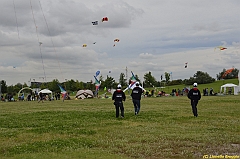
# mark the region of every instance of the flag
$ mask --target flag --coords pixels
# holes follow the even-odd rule
[[[130,84],[133,84],[137,81],[135,76],[131,70],[132,76],[130,80]]]
[[[97,76],[94,76],[95,80],[96,93],[98,91],[101,84],[101,80],[100,82],[96,77]]]
[[[62,95],[63,101],[66,99],[67,95],[67,93],[64,88],[59,85],[58,85],[60,89]]]
[[[91,23],[94,25],[98,25],[98,21],[95,21]]]
[[[64,88],[59,85],[58,85],[62,94],[66,94],[67,93]]]
[[[132,89],[136,87],[136,81],[137,81],[135,76],[131,70],[132,75],[131,79],[129,81],[129,86],[122,92],[124,92],[129,89]]]

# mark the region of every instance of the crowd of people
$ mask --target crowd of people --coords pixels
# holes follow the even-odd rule
[[[131,96],[134,109],[134,114],[137,115],[139,114],[141,106],[141,102],[140,102],[142,97],[158,97],[165,96],[166,94],[163,90],[159,91],[156,96],[155,93],[156,89],[146,91],[141,87],[140,86],[139,82],[136,82],[136,86],[132,91],[130,96]],[[199,117],[198,116],[197,108],[198,102],[201,98],[201,93],[197,87],[197,83],[194,83],[192,89],[185,87],[182,90],[178,89],[172,89],[170,96],[182,96],[186,95],[190,100],[191,102],[192,112],[195,117]],[[120,83],[117,87],[116,91],[113,92],[112,99],[114,102],[116,113],[116,117],[117,119],[120,115],[123,119],[124,117],[124,106],[123,102],[126,100],[126,96],[122,89]],[[42,92],[38,93],[35,91],[36,92],[32,92],[27,95],[26,100],[23,92],[18,98],[19,101],[34,101],[43,102],[44,100],[48,100],[50,101],[55,99],[56,100],[60,100],[61,95],[59,94],[61,93],[55,93],[52,97],[47,94]],[[16,101],[13,96],[12,94],[6,94],[5,96],[1,93],[0,100],[3,101]],[[217,94],[213,91],[213,87],[208,90],[208,88],[204,88],[203,91],[203,96],[210,96],[215,95]],[[62,95],[63,101],[66,99],[70,99],[70,97],[68,93],[66,93]],[[231,87],[228,91],[229,94],[233,93]]]
[[[42,101],[46,100],[50,101],[55,100],[60,100],[61,96],[61,94],[60,93],[56,93],[52,96],[49,96],[51,95],[45,93],[31,92],[32,93],[28,93],[25,97],[25,93],[22,93],[16,100],[13,95],[14,94],[9,94],[11,93],[4,95],[5,94],[1,94],[0,99],[0,101],[8,102],[19,101],[37,101],[42,100]],[[70,99],[70,97],[68,96],[64,97],[67,99]]]

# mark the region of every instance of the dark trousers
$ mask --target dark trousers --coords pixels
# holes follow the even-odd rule
[[[138,114],[140,110],[140,100],[133,99],[133,101],[132,99],[134,107],[135,113],[136,114]]]
[[[191,100],[192,111],[194,116],[197,117],[198,116],[197,109],[198,100]]]
[[[115,101],[114,103],[116,110],[116,116],[118,119],[119,115],[119,108],[121,112],[121,116],[124,117],[124,107],[122,101]]]

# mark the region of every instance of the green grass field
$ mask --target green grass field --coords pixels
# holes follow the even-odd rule
[[[115,109],[111,99],[94,99],[59,101],[47,101],[43,103],[37,103],[36,101],[10,102],[0,102],[0,159],[10,158],[23,159],[56,159],[101,158],[105,159],[120,158],[146,158],[150,159],[167,158],[203,158],[204,155],[208,155],[209,159],[213,155],[219,155],[240,156],[240,96],[227,95],[225,96],[203,96],[198,105],[198,111],[199,117],[196,118],[192,115],[190,103],[186,96],[180,97],[157,97],[143,98],[141,102],[142,106],[139,115],[135,116],[133,110],[133,106],[129,96],[124,104],[125,108],[125,119],[115,118]]]

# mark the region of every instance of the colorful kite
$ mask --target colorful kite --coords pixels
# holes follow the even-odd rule
[[[188,62],[185,63],[185,68],[187,68],[187,66]]]
[[[95,95],[97,95],[99,90],[100,84],[101,86],[101,81],[100,81],[95,77],[97,76],[94,76],[95,80],[95,89],[96,87]]]
[[[94,25],[98,25],[98,21],[95,21],[91,23]]]
[[[214,49],[215,51],[217,48],[221,51],[222,50],[228,49],[225,47],[219,46]]]
[[[135,76],[131,70],[132,75],[131,79],[129,81],[129,86],[124,90],[122,91],[124,92],[129,89],[132,89],[136,87],[136,83],[137,81]],[[145,89],[140,86],[138,87],[142,88],[145,92]]]
[[[83,44],[82,47],[87,47],[87,44]]]
[[[64,88],[59,85],[58,85],[60,89],[62,95],[63,101],[66,99],[67,93]]]
[[[108,21],[108,17],[103,17],[102,20],[102,22],[107,21]]]
[[[131,79],[129,81],[129,85],[124,91],[124,92],[129,89],[133,89],[135,86],[136,81],[137,81],[135,76],[131,70],[132,75]]]

